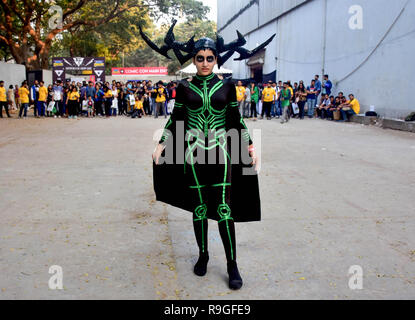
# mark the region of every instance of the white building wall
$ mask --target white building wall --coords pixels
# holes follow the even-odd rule
[[[294,11],[285,15],[278,20],[277,37],[278,35],[277,46],[277,62],[277,79],[283,81],[290,80],[294,82],[300,80],[304,80],[307,85],[315,74],[320,74],[322,69],[323,22],[322,24],[323,1],[315,0],[317,1],[311,1]]]
[[[302,4],[312,0],[259,0],[259,9],[260,25],[266,24],[277,17]]]
[[[252,30],[256,29],[258,26],[258,5],[255,4],[238,16],[238,18],[232,21],[224,30],[220,31],[220,35],[224,38],[226,42],[230,42],[237,38],[236,29],[243,34],[246,34]],[[220,23],[226,23],[245,6],[251,2],[249,0],[231,1],[222,2],[227,4],[226,6],[222,7],[222,3],[218,0],[218,11],[221,12],[226,12],[226,8],[231,4],[231,9],[232,14],[227,14],[225,19]],[[235,3],[239,3],[243,3],[241,7],[236,7]],[[219,24],[219,19],[218,22],[218,31],[223,24]],[[218,12],[218,19],[220,15]]]
[[[53,84],[53,77],[52,70],[48,70],[44,69],[42,71],[42,78],[44,82],[45,85],[47,86],[51,84]]]
[[[0,80],[2,80],[5,82],[4,86],[8,89],[10,85],[16,86],[14,85],[17,85],[20,87],[23,81],[26,80],[26,68],[24,65],[20,65],[11,63],[0,62]]]
[[[227,21],[229,20],[243,8],[248,5],[251,1],[252,0],[242,0],[224,1],[218,0],[218,8],[221,12],[221,13],[218,17],[217,24],[223,26],[224,26]]]
[[[278,37],[267,47],[263,74],[277,70],[277,80],[289,80],[293,82],[303,80],[308,84],[315,74],[322,74],[324,68],[335,85],[334,92],[354,93],[361,103],[363,112],[369,109],[369,105],[374,105],[379,114],[389,117],[403,117],[413,110],[410,96],[415,89],[415,83],[410,79],[415,69],[415,63],[412,58],[415,47],[415,28],[412,20],[415,15],[415,1],[399,0],[327,0],[327,22],[325,60],[323,64],[324,22],[324,0],[274,0],[259,0],[259,6],[255,4],[221,32],[227,42],[234,40],[236,36],[234,32],[237,28],[245,35],[248,42],[245,47],[251,49],[276,32]],[[348,11],[352,5],[360,5],[363,10],[363,30],[351,30],[348,22],[352,16]],[[245,62],[236,62],[231,59],[224,66],[233,69],[235,78],[249,78],[250,72]],[[405,11],[381,44],[379,44],[401,11],[405,4],[407,4]],[[379,46],[372,56],[357,70],[346,79],[344,78],[359,66],[378,45]],[[233,13],[226,16],[232,16],[241,9],[233,6]],[[253,27],[254,23],[248,23],[250,16],[252,21],[257,19],[257,26]],[[218,5],[218,16],[222,15],[223,8]],[[258,21],[272,21],[265,24],[258,25]],[[223,26],[219,22],[218,29]]]

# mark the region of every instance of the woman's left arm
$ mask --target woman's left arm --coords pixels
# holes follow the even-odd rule
[[[239,111],[238,104],[236,96],[236,90],[233,89],[233,85],[230,83],[230,88],[228,93],[227,116],[228,125],[228,129],[236,129],[240,132],[242,136],[243,142],[247,144],[249,153],[253,161],[251,164],[257,166],[257,158],[254,146],[249,134],[248,129]]]

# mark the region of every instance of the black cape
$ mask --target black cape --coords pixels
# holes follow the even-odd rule
[[[244,163],[250,163],[251,158],[249,157],[247,148],[240,141],[239,152],[240,152],[239,163],[231,164],[230,208],[234,222],[252,222],[261,220],[261,209],[258,176],[252,165]],[[171,164],[164,163],[157,166],[153,160],[153,181],[156,200],[193,213],[198,204],[197,199],[193,196],[185,178],[184,165],[175,163]],[[220,219],[216,211],[217,208],[208,206],[207,218],[218,221]],[[174,141],[172,151],[176,154],[176,143]],[[162,157],[166,156],[167,147],[162,153]],[[227,89],[235,91],[234,86]],[[231,141],[229,141],[227,146],[231,147]],[[248,171],[251,174],[244,174]]]
[[[231,200],[230,207],[232,212],[232,216],[235,222],[249,222],[261,220],[261,210],[259,188],[258,175],[242,175],[243,167],[253,171],[252,165],[232,164],[231,167],[232,175]],[[183,164],[162,164],[156,165],[153,160],[153,180],[156,200],[193,213],[196,206],[190,199],[189,188],[184,177]],[[218,221],[219,218],[216,212],[216,208],[208,209],[207,218]],[[165,157],[165,150],[161,156]]]

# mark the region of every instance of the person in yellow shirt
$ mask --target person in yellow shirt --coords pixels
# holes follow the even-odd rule
[[[263,89],[262,96],[262,100],[261,98],[263,105],[261,115],[261,119],[263,119],[264,115],[266,112],[267,120],[271,120],[271,108],[273,103],[275,103],[276,92],[274,88],[272,88],[272,81],[269,81],[266,88]]]
[[[19,88],[19,94],[20,104],[19,117],[21,120],[23,111],[24,109],[24,119],[28,118],[27,117],[27,110],[29,106],[29,91],[28,86],[26,81],[25,80],[22,84],[21,88]]]
[[[131,118],[133,119],[139,117],[137,118],[141,118],[144,114],[145,115],[143,111],[144,110],[143,107],[144,99],[142,95],[136,95],[135,97],[136,99],[133,112]]]
[[[39,97],[37,103],[37,108],[38,112],[37,117],[45,117],[46,99],[47,101],[48,93],[48,89],[44,86],[44,82],[40,80],[39,85]]]
[[[71,85],[71,86],[67,95],[67,101],[66,103],[68,107],[69,115],[68,119],[77,119],[78,108],[80,96],[79,92],[77,90],[76,86]]]
[[[8,118],[10,118],[9,112],[8,109],[8,105],[7,101],[6,92],[4,85],[4,81],[0,81],[0,118],[3,118],[2,111],[3,113],[3,106],[5,110]]]
[[[163,85],[163,83],[164,82],[160,81],[156,84],[159,86],[155,90],[157,93],[156,99],[155,101],[156,103],[155,118],[158,118],[160,111],[162,111],[166,119],[167,117],[166,111],[165,109],[166,95],[166,90]]]
[[[239,110],[241,115],[243,115],[245,104],[245,95],[246,89],[243,85],[242,81],[238,81],[237,84],[236,89],[236,93],[238,105]]]
[[[245,90],[246,90],[244,86],[243,85],[242,81],[238,81],[237,84],[236,89],[237,101],[239,102],[243,100],[244,100]]]
[[[111,110],[113,95],[112,91],[108,85],[105,85],[104,88],[104,96],[105,112],[106,118],[109,118],[111,115]]]
[[[343,119],[343,121],[347,122],[351,121],[349,120],[350,116],[359,114],[360,112],[360,105],[359,101],[355,98],[353,94],[350,94],[349,96],[349,100],[344,104],[341,107],[341,111]]]
[[[142,110],[139,112],[143,112],[143,106],[144,100],[142,96],[143,95],[138,95],[136,101],[135,109],[140,110]]]

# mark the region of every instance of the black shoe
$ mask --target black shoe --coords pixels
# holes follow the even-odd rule
[[[239,273],[236,262],[234,261],[230,262],[228,262],[227,267],[227,269],[229,277],[229,288],[233,290],[238,290],[242,287],[243,283],[242,279]]]
[[[202,277],[206,275],[207,271],[207,266],[209,259],[209,255],[207,254],[201,254],[195,266],[194,267],[194,273],[198,276]]]

